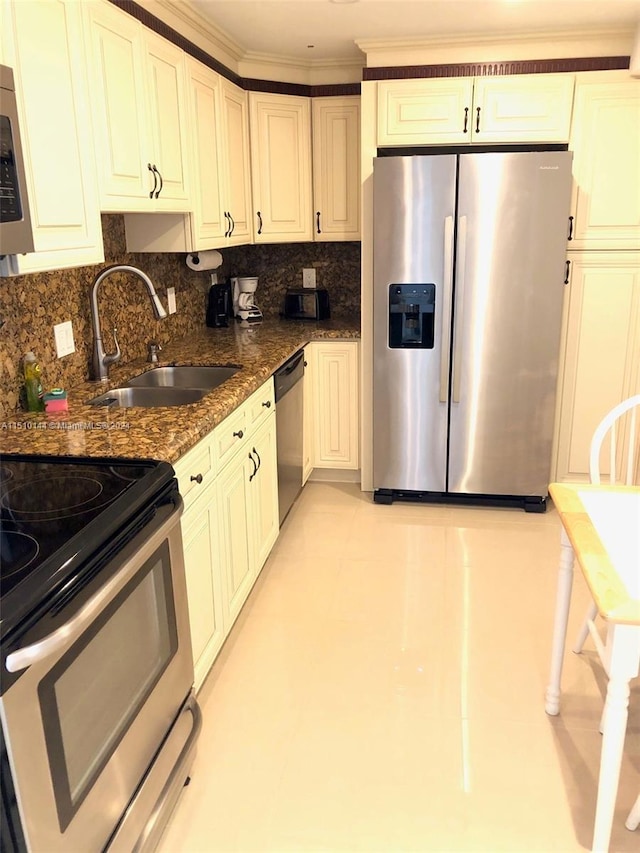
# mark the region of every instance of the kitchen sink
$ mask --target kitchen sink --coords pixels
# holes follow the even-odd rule
[[[170,387],[122,387],[113,389],[90,400],[88,404],[94,406],[143,407],[177,406],[197,402],[207,393],[207,389]]]
[[[192,389],[199,389],[208,391],[216,388],[240,370],[240,366],[170,366],[153,368],[133,378],[126,383],[127,387],[143,388]]]

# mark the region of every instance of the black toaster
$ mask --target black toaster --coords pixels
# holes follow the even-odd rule
[[[326,289],[299,288],[301,289],[288,289],[285,295],[283,316],[288,319],[323,320],[330,318],[330,312],[329,295]]]

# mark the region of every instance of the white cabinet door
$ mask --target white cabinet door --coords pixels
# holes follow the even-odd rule
[[[378,146],[421,145],[470,142],[472,114],[473,78],[469,78],[421,79],[385,81],[378,82]]]
[[[143,64],[142,33],[140,25],[130,16],[108,3],[91,3],[86,5],[87,15],[87,31],[91,47],[88,68],[92,94],[92,110],[102,209],[106,211],[135,210],[148,210],[151,202],[150,195],[156,182],[151,167],[151,143],[148,137],[144,94],[145,80]]]
[[[180,210],[189,210],[188,158],[187,154],[188,114],[185,87],[185,61],[184,52],[166,40],[143,27],[143,40],[146,75],[146,99],[152,162],[158,181],[154,194],[154,199],[157,209]]]
[[[355,469],[359,467],[359,392],[358,369],[358,342],[314,342],[310,346],[313,361],[314,421],[314,454],[313,467]]]
[[[228,222],[223,213],[223,178],[219,154],[222,123],[220,96],[220,79],[218,74],[195,60],[188,58],[187,62],[192,150],[193,187],[192,240],[191,251],[224,245]]]
[[[474,83],[473,112],[471,124],[472,141],[478,144],[500,142],[567,142],[569,138],[574,85],[575,80],[573,74],[535,74],[476,78]]]
[[[569,138],[574,82],[573,74],[535,74],[497,77],[428,79],[383,81],[378,84],[378,146],[515,142],[567,142]]]
[[[250,532],[251,521],[248,514],[250,477],[253,471],[254,466],[250,459],[248,449],[244,449],[228,464],[218,479],[218,537],[224,592],[224,609],[225,629],[228,633],[252,587],[255,577],[253,570],[254,562]]]
[[[3,1],[2,48],[6,63],[13,68],[16,86],[24,157],[35,249],[34,254],[7,257],[2,263],[2,274],[25,273],[100,263],[104,260],[91,127],[87,120],[88,96],[84,71],[84,45],[79,5],[59,0],[8,3]]]
[[[271,414],[250,442],[250,453],[257,462],[257,468],[250,481],[250,494],[251,506],[249,512],[253,533],[254,575],[259,574],[278,536],[279,530],[277,463],[276,430],[276,421],[275,414]]]
[[[184,557],[191,637],[195,674],[195,689],[199,690],[219,651],[225,638],[220,568],[218,562],[216,488],[212,486],[203,492],[183,516],[182,523]]]
[[[227,224],[227,245],[237,245],[251,243],[253,234],[252,221],[248,94],[227,80],[221,79],[222,108],[221,160],[225,183],[224,208],[228,217]]]
[[[311,138],[310,104],[308,98],[250,92],[249,98],[250,112],[251,159],[254,217],[254,243],[312,241]]]
[[[93,119],[99,170],[101,207],[105,211],[186,211],[190,207],[187,168],[187,110],[184,76],[184,55],[182,51],[144,27],[132,17],[109,3],[86,2],[86,26],[92,48],[88,68],[91,85]]]
[[[313,98],[312,103],[313,157],[314,209],[314,241],[360,240],[360,97],[351,97]]]
[[[559,405],[556,472],[554,479],[561,482],[589,482],[589,446],[595,428],[608,411],[624,399],[640,392],[640,267],[636,253],[571,253],[570,282],[568,292],[567,320],[561,346],[561,374],[559,378]],[[617,450],[622,454],[624,450],[624,440]]]
[[[598,249],[639,250],[640,244],[640,80],[630,78],[627,72],[605,72],[578,75],[570,148],[574,153],[573,169],[574,187],[572,210],[574,217],[572,240],[569,245],[573,249]]]

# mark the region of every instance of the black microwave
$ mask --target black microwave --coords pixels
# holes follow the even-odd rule
[[[328,291],[323,289],[299,288],[287,290],[284,303],[284,318],[292,319],[324,320],[330,318],[330,308]]]

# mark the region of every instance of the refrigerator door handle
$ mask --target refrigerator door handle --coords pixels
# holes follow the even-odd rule
[[[439,399],[441,403],[448,403],[448,383],[450,364],[451,303],[452,299],[453,271],[453,216],[446,216],[444,227],[444,255],[441,321],[442,325],[441,330],[440,391]]]
[[[462,353],[465,277],[466,255],[467,216],[459,216],[458,221],[458,250],[456,284],[456,298],[454,328],[453,367],[452,385],[453,389],[452,403],[460,403],[460,393],[461,371],[460,365]]]

